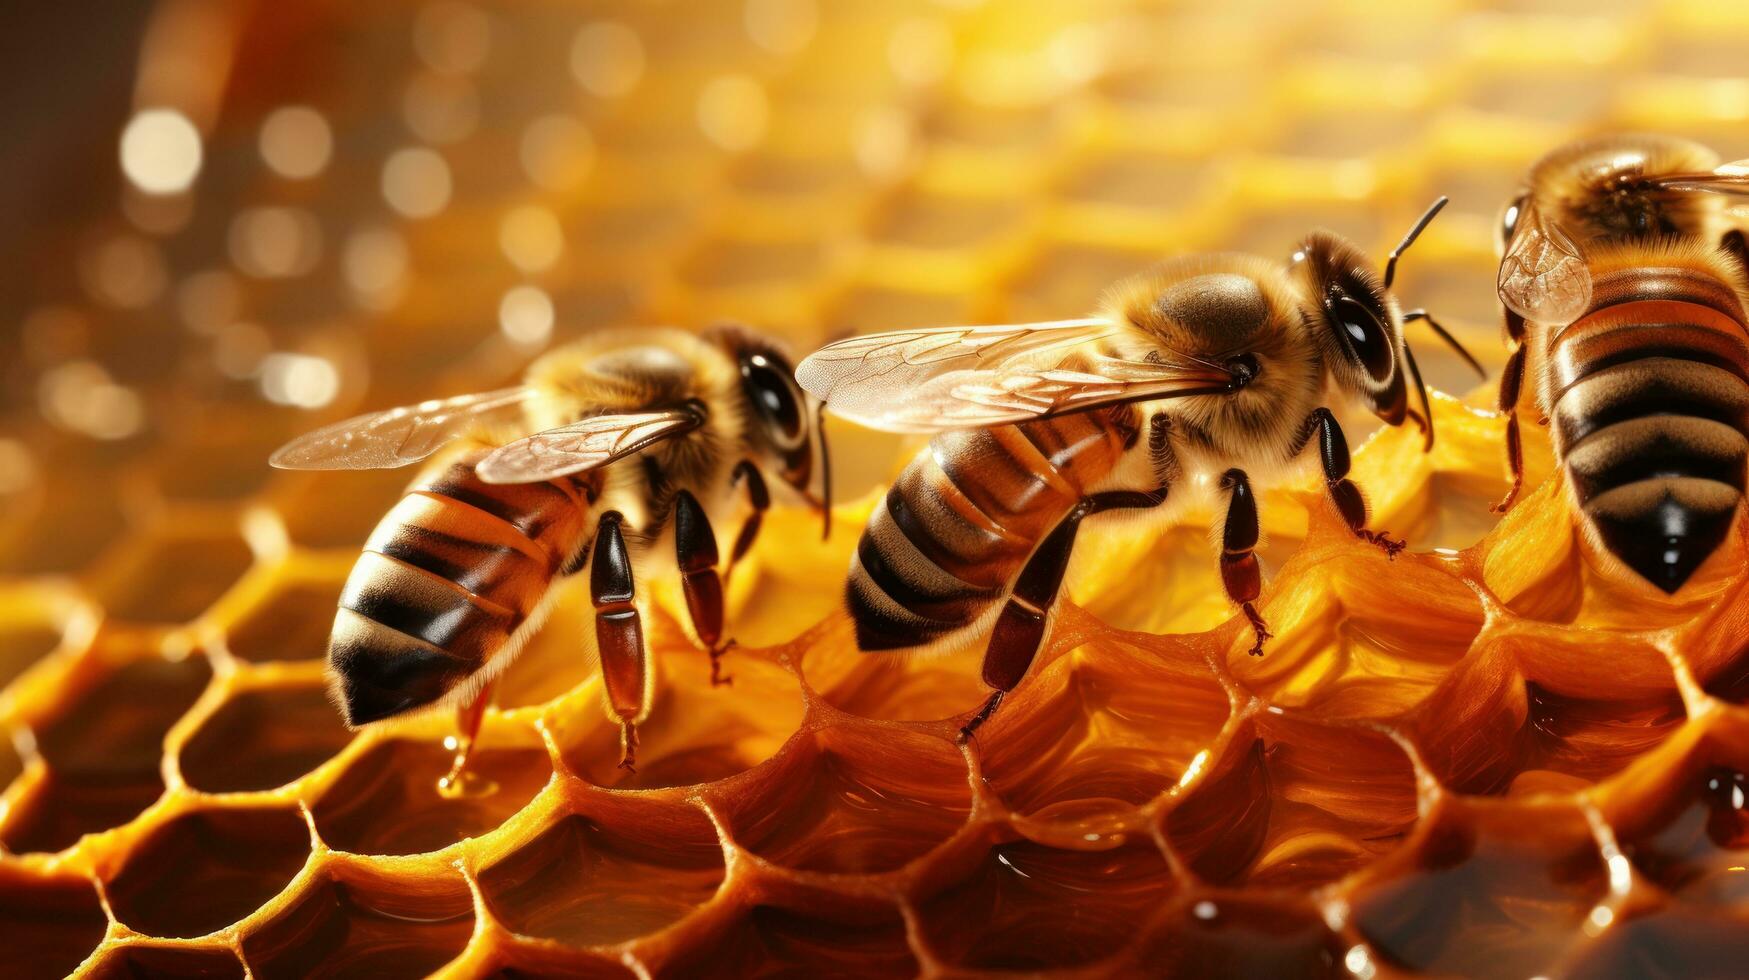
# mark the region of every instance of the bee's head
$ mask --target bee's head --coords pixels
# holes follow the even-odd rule
[[[830,492],[829,458],[819,402],[799,388],[789,356],[774,341],[739,325],[718,325],[706,334],[729,353],[738,371],[747,422],[747,440],[776,474],[824,512],[829,528]],[[815,446],[817,442],[822,489],[817,497],[811,489],[815,471]]]
[[[1660,184],[1658,178],[1709,171],[1719,163],[1717,153],[1693,141],[1664,135],[1630,134],[1580,140],[1561,146],[1540,159],[1530,170],[1527,186],[1506,206],[1498,232],[1502,249],[1510,242],[1527,205],[1536,207],[1546,222],[1553,223],[1580,245],[1604,239],[1630,240],[1700,232],[1719,201]]]
[[[1339,388],[1361,399],[1384,421],[1394,426],[1403,423],[1407,412],[1406,350],[1400,310],[1363,252],[1343,238],[1326,232],[1316,232],[1306,238],[1292,256],[1290,268],[1305,298],[1305,314]]]

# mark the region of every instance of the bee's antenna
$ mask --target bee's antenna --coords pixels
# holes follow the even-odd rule
[[[1450,200],[1443,194],[1428,208],[1395,248],[1389,254],[1385,268],[1383,280],[1385,288],[1389,289],[1393,283],[1397,260],[1416,240],[1426,227]]]
[[[830,455],[825,426],[826,402],[820,401],[816,410],[815,428],[819,446],[819,453],[822,477],[822,512],[823,526],[822,541],[830,539],[832,520],[833,480]]]
[[[1473,355],[1445,328],[1436,321],[1423,309],[1416,309],[1402,313],[1402,320],[1405,324],[1419,320],[1425,322],[1432,331],[1445,343],[1450,347],[1485,381],[1488,376],[1487,371]]]
[[[1435,439],[1435,434],[1433,414],[1428,393],[1411,348],[1404,342],[1404,353],[1409,370],[1418,391],[1424,415],[1423,429],[1425,438],[1423,453],[1432,451]]]

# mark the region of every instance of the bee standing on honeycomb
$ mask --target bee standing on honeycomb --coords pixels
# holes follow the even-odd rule
[[[1508,418],[1507,442],[1512,488],[1496,509],[1507,509],[1523,484],[1517,410],[1526,373],[1533,379],[1535,403],[1553,425],[1554,447],[1588,534],[1641,578],[1667,593],[1675,593],[1726,537],[1744,493],[1749,441],[1749,258],[1743,231],[1728,222],[1721,194],[1749,195],[1749,161],[1720,167],[1717,153],[1686,140],[1657,136],[1627,136],[1580,141],[1553,151],[1532,168],[1526,189],[1506,207],[1500,231],[1503,256],[1498,283],[1508,337],[1517,345],[1501,378],[1499,406]]]
[[[1423,310],[1402,312],[1390,291],[1396,260],[1446,203],[1441,197],[1390,254],[1381,283],[1358,248],[1334,234],[1314,233],[1303,241],[1287,267],[1258,257],[1231,254],[1178,258],[1114,285],[1094,318],[1059,322],[904,331],[853,338],[827,346],[802,361],[797,380],[836,414],[879,430],[939,434],[907,467],[871,516],[853,559],[845,597],[860,649],[867,651],[953,649],[990,630],[981,676],[993,693],[962,729],[962,740],[984,723],[1025,675],[1043,641],[1081,522],[1115,510],[1164,514],[1169,497],[1188,482],[1216,486],[1226,502],[1219,563],[1224,590],[1252,624],[1256,656],[1271,636],[1255,604],[1262,586],[1255,550],[1261,532],[1251,473],[1271,478],[1294,462],[1315,437],[1328,495],[1353,533],[1394,556],[1404,544],[1367,527],[1367,504],[1351,479],[1347,440],[1325,401],[1327,387],[1359,400],[1390,425],[1415,417],[1431,449],[1434,433],[1425,388],[1403,335],[1403,323],[1423,319],[1481,372],[1480,366]],[[1423,411],[1408,408],[1406,377],[1415,380]]]
[[[634,568],[667,554],[681,578],[694,639],[710,653],[713,684],[724,649],[724,590],[713,523],[723,521],[741,492],[751,508],[732,546],[728,570],[751,549],[770,501],[766,473],[789,485],[821,510],[829,527],[830,488],[825,438],[784,354],[770,341],[741,327],[721,326],[697,336],[677,329],[637,328],[605,333],[548,353],[530,366],[523,386],[368,413],[307,434],[274,453],[272,466],[294,469],[399,468],[446,448],[372,533],[342,592],[329,649],[330,687],[349,725],[357,726],[436,704],[458,705],[461,730],[456,760],[443,786],[454,787],[461,776],[494,681],[543,621],[556,581],[588,568],[606,705],[622,727],[624,768],[633,766],[637,724],[648,712],[652,694]],[[808,491],[817,467],[822,484],[819,498]]]

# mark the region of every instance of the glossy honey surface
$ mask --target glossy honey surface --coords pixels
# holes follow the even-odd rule
[[[607,326],[744,319],[802,350],[855,330],[1082,316],[1108,282],[1168,253],[1229,247],[1284,257],[1311,226],[1329,226],[1381,256],[1437,193],[1454,201],[1403,261],[1399,295],[1434,312],[1497,370],[1492,227],[1525,165],[1563,138],[1607,129],[1650,128],[1704,139],[1729,159],[1749,156],[1749,15],[1712,2],[1167,3],[974,0],[208,5],[170,0],[141,50],[140,106],[175,104],[200,130],[203,156],[191,191],[145,196],[118,173],[39,234],[0,343],[0,782],[0,940],[9,975],[90,976],[983,975],[1016,970],[1098,975],[1690,977],[1732,974],[1749,956],[1749,588],[1743,527],[1674,599],[1626,579],[1579,538],[1541,426],[1527,428],[1527,495],[1502,519],[1503,426],[1472,377],[1413,325],[1409,336],[1435,385],[1438,442],[1427,456],[1412,425],[1366,440],[1353,462],[1378,526],[1411,543],[1394,561],[1348,535],[1308,474],[1264,494],[1266,656],[1222,597],[1205,505],[1158,534],[1084,533],[1052,645],[971,746],[954,744],[960,717],[982,701],[975,654],[909,661],[857,654],[836,602],[861,520],[914,446],[833,425],[843,499],[828,543],[807,510],[781,506],[729,589],[732,686],[711,687],[706,656],[685,641],[678,583],[646,580],[657,691],[634,774],[618,769],[618,728],[602,714],[577,584],[499,687],[466,795],[439,796],[451,717],[423,716],[349,734],[324,695],[321,664],[334,603],[358,547],[411,474],[270,472],[266,455],[289,436],[357,411],[507,384],[541,348]],[[332,145],[318,167],[263,134],[285,106],[313,109]]]

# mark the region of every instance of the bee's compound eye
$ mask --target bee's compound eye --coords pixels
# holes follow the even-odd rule
[[[1509,203],[1502,215],[1499,231],[1499,242],[1502,247],[1511,242],[1525,205],[1528,195],[1520,195]]]
[[[1248,352],[1229,359],[1225,365],[1226,370],[1232,375],[1232,385],[1234,389],[1242,388],[1250,384],[1260,372],[1261,367],[1256,357]]]
[[[1344,294],[1335,294],[1326,303],[1326,309],[1333,325],[1340,335],[1345,346],[1373,379],[1382,382],[1389,378],[1393,368],[1394,354],[1389,335],[1377,315],[1365,305]]]
[[[790,448],[800,443],[804,435],[804,421],[795,386],[787,370],[764,354],[752,354],[745,359],[742,369],[745,391],[770,429],[774,440],[783,448]]]

